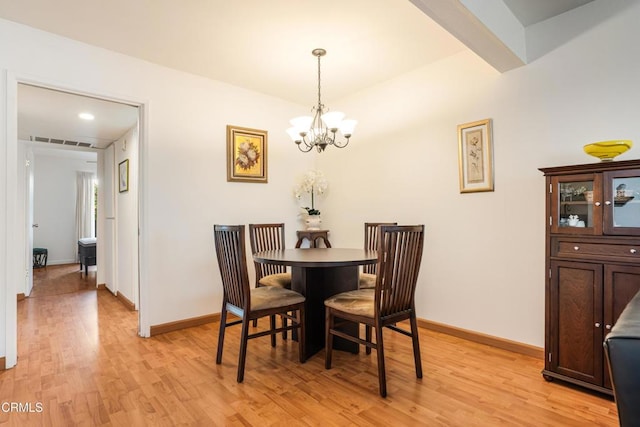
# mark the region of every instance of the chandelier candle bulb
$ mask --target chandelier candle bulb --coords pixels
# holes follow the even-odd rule
[[[343,120],[340,126],[340,130],[345,137],[346,138],[350,138],[357,124],[357,121],[352,119],[347,119],[349,120]]]
[[[330,130],[335,133],[338,129],[340,127],[341,123],[345,116],[345,114],[341,112],[336,111],[334,112],[328,112],[321,116],[321,119]]]
[[[301,140],[299,136],[300,135],[298,131],[295,127],[290,127],[292,128],[288,128],[286,132],[287,132],[294,142],[299,143],[297,144],[301,143]]]
[[[311,127],[313,121],[313,117],[309,116],[300,116],[290,120],[290,124],[297,130],[300,135],[306,134]]]

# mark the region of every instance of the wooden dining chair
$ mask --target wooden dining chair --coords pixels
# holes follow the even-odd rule
[[[278,250],[285,249],[285,227],[284,223],[266,223],[264,224],[249,224],[249,231],[250,243],[252,254],[259,252],[270,250]],[[254,262],[255,272],[255,286],[273,286],[291,289],[291,273],[287,271],[287,267],[279,265]],[[288,338],[286,330],[282,334],[284,339]],[[282,317],[283,326],[286,326],[286,318]],[[257,327],[257,319],[253,321],[253,326]]]
[[[422,379],[422,369],[415,309],[415,290],[422,257],[424,238],[424,226],[382,226],[380,228],[378,251],[378,266],[375,289],[362,289],[340,293],[325,300],[326,327],[325,332],[325,368],[330,370],[332,362],[333,337],[337,336],[364,345],[377,351],[379,390],[381,397],[387,396],[384,353],[383,328],[385,327],[412,338],[416,377]],[[375,329],[375,342],[369,338],[362,340],[357,336],[353,336],[339,330],[335,317],[352,322],[356,322]],[[408,319],[410,323],[410,331],[397,327],[396,323]]]
[[[269,224],[249,224],[249,235],[252,254],[259,252],[270,250],[278,250],[285,249],[285,232],[284,223],[273,223]],[[287,267],[279,265],[258,263],[254,261],[255,271],[255,286],[274,286],[291,289],[291,273],[287,272]]]
[[[379,229],[379,225],[397,225],[396,221],[392,223],[390,222],[385,223],[379,222],[364,222],[364,250],[377,250]],[[362,271],[359,276],[359,280],[358,289],[371,289],[375,288],[376,274],[377,264],[367,264],[369,265],[364,265]]]
[[[298,345],[299,359],[301,363],[305,363],[304,340],[304,309],[305,297],[297,292],[277,286],[264,286],[250,289],[246,259],[245,236],[245,225],[214,225],[214,237],[217,258],[223,285],[223,300],[220,321],[216,362],[219,365],[222,361],[223,347],[226,328],[241,323],[240,349],[238,365],[237,382],[243,382],[248,340],[267,335],[271,335],[271,346],[276,347],[276,334],[287,330],[298,329]],[[269,330],[249,334],[249,324],[252,320],[267,316],[271,319]],[[276,328],[275,315],[285,315],[292,321],[292,325]],[[227,315],[229,311],[240,319],[227,323]]]

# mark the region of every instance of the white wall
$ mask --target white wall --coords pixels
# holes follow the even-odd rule
[[[28,191],[33,185],[33,170],[34,156],[31,147],[27,142],[21,141],[18,145],[18,156],[17,169],[20,176],[17,182],[16,236],[20,240],[25,242],[32,238],[33,232],[31,226],[33,222],[32,211],[30,214],[29,202],[33,203],[32,193]],[[24,254],[19,259],[19,268],[24,273],[20,276],[20,280],[17,284],[16,293],[28,296],[30,294],[32,282],[32,253],[26,244]]]
[[[53,150],[49,153],[41,152],[35,154],[34,171],[34,223],[39,225],[34,231],[33,241],[34,247],[47,248],[48,252],[48,265],[76,263],[77,243],[75,231],[77,180],[77,171],[83,171],[96,173],[96,154],[91,154],[92,162],[88,162],[86,158],[66,157],[66,152]]]
[[[136,127],[130,130],[121,138],[113,144],[115,153],[114,162],[116,183],[113,187],[116,203],[116,213],[115,217],[116,225],[117,267],[116,275],[117,279],[117,292],[124,296],[137,307],[138,303],[138,237],[138,151],[139,147],[138,138],[138,128]],[[128,159],[129,175],[129,182],[128,191],[119,193],[119,164]]]
[[[115,283],[116,267],[115,238],[116,240],[115,227],[116,216],[115,211],[116,178],[115,173],[116,164],[115,159],[115,146],[112,144],[100,153],[98,163],[98,171],[99,175],[102,179],[98,181],[98,219],[97,263],[100,267],[97,272],[97,284],[101,285],[104,284],[110,291],[115,293],[117,291]]]
[[[638,121],[640,114],[640,52],[636,44],[640,37],[640,2],[601,2],[591,9],[591,23],[604,15],[608,19],[588,31],[574,31],[575,37],[529,65],[499,76],[472,53],[463,53],[429,67],[414,71],[340,102],[339,108],[360,120],[359,129],[348,149],[328,151],[319,164],[332,184],[331,195],[322,203],[323,221],[331,229],[334,246],[360,246],[363,220],[426,224],[426,245],[418,289],[418,317],[538,346],[544,346],[544,237],[545,229],[544,206],[545,191],[543,175],[536,169],[542,167],[595,162],[581,150],[584,144],[601,140],[623,138],[640,143]],[[495,170],[495,192],[459,194],[456,125],[486,118],[493,118]],[[571,20],[564,16],[544,25],[547,32],[566,32]],[[637,146],[619,159],[639,158]]]

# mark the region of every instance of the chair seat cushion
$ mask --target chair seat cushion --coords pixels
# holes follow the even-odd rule
[[[374,315],[374,301],[375,293],[374,289],[360,289],[358,290],[350,291],[337,294],[325,300],[325,306],[348,313],[372,318]]]
[[[268,275],[261,278],[258,282],[260,286],[272,286],[289,289],[291,288],[291,273],[278,273],[276,274]]]
[[[370,289],[375,288],[376,276],[376,275],[368,273],[360,273],[359,278],[359,286],[358,284],[359,289]]]
[[[305,297],[299,293],[291,290],[272,286],[265,286],[251,289],[251,310],[254,311],[287,306],[300,303],[305,301]]]

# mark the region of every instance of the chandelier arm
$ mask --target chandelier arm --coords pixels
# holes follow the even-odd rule
[[[332,144],[336,147],[339,148],[345,148],[349,143],[349,138],[345,138],[347,139],[343,142],[336,141]]]
[[[329,139],[329,144],[331,145],[335,145],[336,141],[336,132],[332,131],[331,131],[327,129],[326,133],[327,135],[327,139]],[[329,132],[331,132],[331,134],[329,137]]]
[[[309,145],[306,140],[303,139],[301,143],[297,144],[298,147],[300,151],[306,153],[312,150],[313,149],[313,145]],[[302,148],[303,144],[305,148]]]

